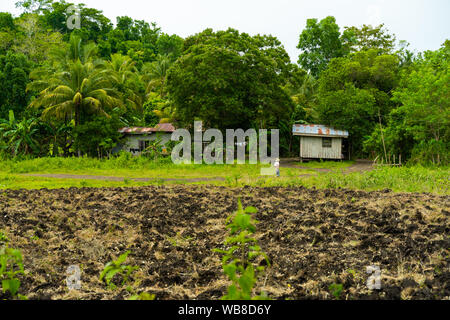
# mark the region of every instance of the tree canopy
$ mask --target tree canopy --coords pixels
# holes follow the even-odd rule
[[[334,17],[329,16],[319,21],[316,19],[308,19],[307,22],[306,27],[300,35],[299,42],[297,48],[302,50],[298,62],[303,68],[310,71],[313,76],[317,77],[327,66],[331,59],[341,57],[347,54],[347,50],[343,45],[339,28]]]
[[[288,56],[281,44],[276,38],[269,36],[250,36],[233,29],[216,32],[208,29],[201,33],[186,39],[182,55],[168,72],[168,91],[176,106],[176,117],[183,123],[187,125],[197,119],[203,120],[207,126],[222,128],[248,128],[256,125],[261,126],[270,125],[274,119],[280,119],[284,117],[291,111],[292,101],[282,87],[286,82],[286,76],[292,67]]]

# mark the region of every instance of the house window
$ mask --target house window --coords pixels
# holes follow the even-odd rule
[[[145,149],[149,147],[149,141],[147,140],[140,140],[138,141],[139,145],[139,151],[141,152],[145,150]]]
[[[331,148],[332,146],[332,138],[322,138],[322,147],[325,148]]]

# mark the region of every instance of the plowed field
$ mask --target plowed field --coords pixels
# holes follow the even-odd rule
[[[329,289],[330,283],[343,284],[340,299],[450,299],[450,197],[427,194],[409,194],[393,193],[388,190],[373,192],[342,190],[320,190],[300,188],[232,188],[213,186],[176,185],[132,188],[78,188],[47,190],[0,190],[0,227],[10,239],[10,246],[22,250],[26,275],[19,277],[22,283],[19,292],[31,299],[126,299],[131,295],[124,286],[111,291],[98,278],[105,264],[130,249],[127,264],[139,266],[129,281],[136,292],[147,292],[155,294],[157,299],[218,299],[225,293],[228,283],[222,272],[219,255],[211,250],[222,246],[227,233],[225,218],[236,210],[239,196],[244,206],[255,206],[258,211],[254,216],[258,220],[256,238],[272,262],[266,276],[258,282],[258,292],[264,289],[272,299],[335,299]],[[81,290],[68,290],[66,284],[66,270],[69,265],[79,265],[81,269]],[[379,266],[381,273],[381,290],[368,290],[366,268],[372,265]],[[8,293],[1,293],[0,298],[9,298]]]

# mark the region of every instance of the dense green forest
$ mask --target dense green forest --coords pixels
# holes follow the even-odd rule
[[[0,148],[1,157],[29,157],[87,155],[102,158],[122,139],[117,129],[124,126],[153,126],[160,122],[172,122],[177,127],[191,128],[194,120],[202,120],[205,127],[224,128],[280,128],[280,153],[285,156],[298,154],[298,141],[290,134],[293,123],[319,123],[350,131],[349,143],[354,157],[373,157],[396,153],[412,163],[433,164],[448,164],[450,159],[449,57],[450,41],[446,41],[439,50],[416,53],[409,50],[407,41],[399,41],[384,25],[341,27],[332,16],[322,20],[308,19],[306,28],[299,31],[298,49],[302,50],[297,63],[293,63],[279,40],[271,35],[251,35],[231,29],[216,32],[210,29],[185,38],[164,33],[156,24],[123,16],[117,18],[114,24],[99,10],[80,5],[81,28],[70,30],[67,25],[69,2],[46,0],[25,0],[15,4],[24,12],[17,18],[6,12],[0,13]]]

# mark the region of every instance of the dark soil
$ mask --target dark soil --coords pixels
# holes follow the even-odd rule
[[[98,279],[105,264],[126,251],[131,251],[126,263],[140,267],[128,282],[135,292],[155,293],[157,299],[218,299],[225,293],[228,282],[222,272],[219,254],[212,252],[214,248],[221,247],[227,234],[225,218],[236,210],[238,196],[246,207],[252,205],[258,209],[256,239],[272,261],[266,276],[258,282],[257,291],[264,290],[273,299],[335,299],[328,288],[332,283],[343,284],[341,299],[450,299],[450,222],[450,197],[427,194],[397,194],[388,190],[373,192],[295,188],[232,188],[213,186],[174,185],[131,188],[78,188],[50,190],[12,190],[0,191],[0,227],[11,240],[10,246],[22,250],[26,275],[19,277],[23,284],[18,292],[32,299],[126,299],[131,295],[124,285],[112,290]],[[66,268],[72,264],[80,265],[82,286],[80,290],[68,290],[66,284]],[[365,268],[371,265],[379,266],[381,273],[381,290],[369,290],[366,284],[369,275]],[[8,294],[0,294],[0,298],[8,298]]]

